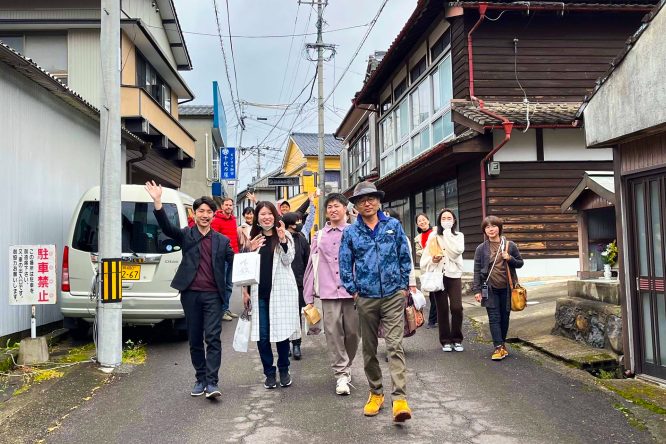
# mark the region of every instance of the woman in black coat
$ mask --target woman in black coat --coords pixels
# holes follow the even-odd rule
[[[303,282],[305,270],[307,265],[310,253],[310,246],[305,236],[302,232],[303,225],[301,213],[295,212],[290,212],[282,215],[282,220],[285,226],[292,235],[294,241],[295,257],[291,264],[298,287],[299,297],[299,318],[301,309],[306,306],[303,295]],[[292,341],[293,349],[293,356],[295,360],[300,360],[302,356],[301,347],[301,338]]]
[[[513,282],[517,282],[516,269],[522,267],[524,263],[517,246],[514,242],[506,240],[502,235],[503,221],[497,216],[488,216],[483,221],[481,227],[486,237],[485,241],[476,248],[474,260],[474,273],[473,290],[475,294],[475,299],[485,307],[488,314],[490,331],[495,349],[494,350],[491,359],[496,361],[504,359],[509,354],[506,348],[505,343],[509,326],[509,319],[511,311],[511,290],[508,277],[509,272]]]

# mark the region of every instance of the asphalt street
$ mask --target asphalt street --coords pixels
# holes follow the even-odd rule
[[[465,323],[469,336],[463,353],[443,353],[438,343],[436,331],[423,328],[404,342],[408,368],[408,396],[414,418],[403,426],[392,425],[388,395],[384,410],[375,418],[366,418],[361,414],[368,392],[360,352],[354,363],[352,377],[355,388],[349,397],[335,395],[335,382],[327,360],[324,336],[305,336],[303,343],[303,360],[292,361],[291,370],[294,381],[292,387],[264,390],[260,360],[253,343],[247,354],[234,352],[231,346],[236,321],[223,323],[223,359],[220,385],[223,395],[218,402],[190,397],[189,391],[194,380],[186,342],[149,340],[147,363],[99,390],[92,399],[70,414],[45,440],[49,443],[190,443],[223,442],[265,443],[274,442],[323,442],[506,443],[599,442],[612,443],[651,442],[647,432],[632,427],[622,412],[614,408],[615,398],[539,360],[517,347],[510,347],[511,356],[499,363],[489,360],[491,344],[474,341],[475,330]],[[391,393],[387,364],[381,359],[387,393]],[[239,309],[239,298],[235,296],[232,308]]]

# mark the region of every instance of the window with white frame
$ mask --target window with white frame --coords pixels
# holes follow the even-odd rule
[[[383,113],[382,118],[379,123],[380,137],[380,166],[382,175],[389,173],[403,164],[441,142],[453,136],[454,130],[451,115],[450,101],[453,95],[451,56],[447,46],[446,50],[436,52],[438,56],[434,63],[426,70],[419,61],[418,70],[412,70],[410,77],[413,81],[403,97],[394,97],[395,106]]]
[[[360,176],[364,177],[368,175],[370,171],[369,163],[370,153],[370,147],[368,131],[366,130],[352,145],[349,150],[349,184],[355,184]]]

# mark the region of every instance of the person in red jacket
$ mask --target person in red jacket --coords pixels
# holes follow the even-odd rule
[[[234,202],[231,197],[222,198],[221,208],[215,212],[211,226],[212,229],[225,236],[230,239],[230,245],[234,253],[239,253],[239,244],[236,219],[233,214]],[[238,316],[229,310],[229,306],[231,295],[233,289],[232,276],[232,267],[227,267],[226,286],[223,303],[223,320],[229,321]]]

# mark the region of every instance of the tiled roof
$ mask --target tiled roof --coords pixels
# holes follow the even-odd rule
[[[291,137],[305,156],[317,156],[319,151],[318,136],[316,133],[292,133]],[[343,144],[331,134],[324,134],[324,140],[325,156],[338,156],[343,148]]]
[[[64,84],[58,79],[35,63],[33,60],[24,56],[9,46],[0,41],[0,62],[4,63],[23,75],[30,80],[36,83],[64,102],[91,118],[97,121],[100,119],[99,110],[79,94]],[[123,138],[142,145],[146,142],[123,127],[121,130]]]
[[[596,85],[591,94],[585,97],[576,116],[578,117],[582,117],[584,109],[600,88],[611,76],[614,71],[622,62],[629,52],[634,46],[649,26],[651,22],[666,5],[666,0],[661,0],[642,20],[643,23],[635,33],[627,39],[625,47],[622,52],[611,61],[609,69],[596,81]]]
[[[608,0],[585,0],[531,1],[528,2],[511,0],[496,0],[492,1],[456,1],[447,3],[450,6],[473,7],[478,7],[481,3],[485,3],[489,8],[498,7],[504,8],[508,6],[511,7],[519,7],[524,8],[544,6],[552,7],[555,5],[560,5],[564,8],[588,8],[595,9],[608,8],[627,9],[644,8],[655,4],[657,0],[632,0],[626,1],[622,0],[618,1]]]
[[[214,116],[214,110],[212,105],[179,105],[178,110],[179,116]]]
[[[576,115],[581,102],[563,102],[533,103],[525,104],[521,102],[485,102],[483,108],[506,117],[515,124],[521,126],[527,125],[528,109],[530,125],[567,125],[578,126]],[[451,101],[453,111],[483,126],[501,125],[501,121],[481,112],[477,104],[471,101],[455,99]]]

